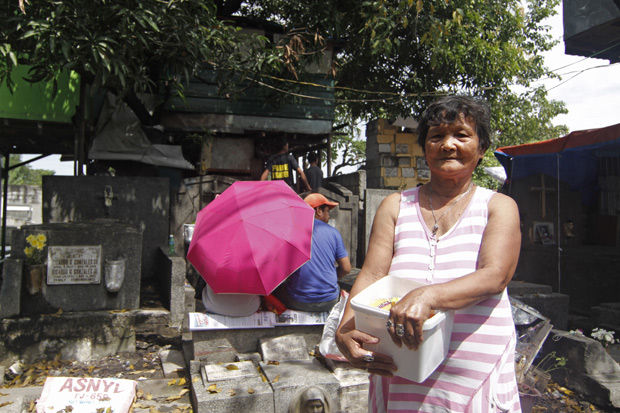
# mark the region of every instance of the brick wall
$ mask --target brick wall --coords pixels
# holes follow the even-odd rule
[[[368,123],[366,128],[367,188],[380,188],[402,190],[430,181],[430,174],[422,150],[417,143],[417,134],[393,125],[385,119],[378,119]]]

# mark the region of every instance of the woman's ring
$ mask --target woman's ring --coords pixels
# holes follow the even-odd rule
[[[396,324],[395,328],[395,332],[398,337],[404,337],[405,333],[404,325],[400,324]]]
[[[366,362],[371,363],[373,362],[375,358],[373,354],[372,353],[368,353],[363,356],[363,360]]]
[[[389,329],[393,326],[393,324],[391,320],[389,318],[386,323],[386,328]]]

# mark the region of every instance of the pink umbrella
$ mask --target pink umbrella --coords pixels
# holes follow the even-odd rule
[[[227,293],[268,295],[295,270],[310,259],[314,210],[308,205],[283,181],[237,181],[198,213],[194,232],[187,255],[188,259],[215,293]]]

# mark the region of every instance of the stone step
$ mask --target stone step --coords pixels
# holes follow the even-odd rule
[[[512,280],[508,286],[508,293],[512,296],[522,295],[541,294],[552,294],[552,287],[547,285],[533,283],[515,280]]]
[[[616,332],[616,334],[620,334],[620,303],[603,303],[598,306],[592,307],[592,317],[595,322],[596,327],[603,328],[608,330],[612,330]]]
[[[544,316],[549,318],[551,323],[556,329],[568,329],[569,313],[569,296],[564,294],[552,293],[552,286],[512,280],[509,284],[507,289],[510,296],[537,310]]]

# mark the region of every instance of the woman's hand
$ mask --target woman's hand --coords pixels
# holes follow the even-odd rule
[[[346,357],[354,367],[367,370],[371,373],[387,377],[392,377],[397,368],[393,363],[392,358],[386,355],[369,351],[363,348],[363,343],[375,344],[379,341],[377,338],[362,332],[353,328],[349,329],[343,326],[337,331],[335,339],[337,345],[344,357]]]
[[[390,314],[386,326],[393,342],[400,348],[404,343],[410,350],[417,350],[423,339],[423,325],[426,320],[431,317],[431,312],[432,308],[430,300],[427,296],[427,287],[422,287],[411,291],[400,300],[390,309]]]

